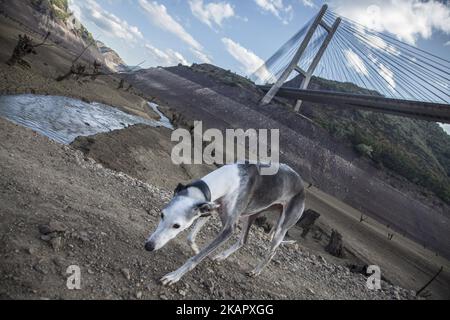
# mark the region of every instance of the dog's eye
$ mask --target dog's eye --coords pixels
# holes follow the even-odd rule
[[[164,219],[164,213],[161,213],[161,219]]]
[[[179,224],[175,224],[174,223],[173,228],[177,229],[181,227],[180,226]]]

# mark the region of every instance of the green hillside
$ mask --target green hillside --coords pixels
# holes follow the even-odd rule
[[[312,112],[310,116],[333,136],[354,147],[362,156],[370,158],[377,166],[387,168],[416,184],[424,187],[433,192],[447,203],[450,203],[450,137],[437,123],[366,111],[317,106]],[[353,84],[335,82],[319,78],[314,78],[313,83],[324,89],[364,94],[377,94],[377,93],[360,88]]]

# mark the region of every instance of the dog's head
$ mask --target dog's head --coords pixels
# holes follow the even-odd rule
[[[211,215],[213,211],[217,209],[218,205],[212,202],[205,202],[189,196],[189,193],[185,192],[179,192],[183,190],[183,187],[180,183],[174,191],[174,196],[170,202],[162,209],[160,221],[155,231],[150,235],[145,244],[145,249],[148,251],[154,251],[160,249],[172,239],[176,237],[179,233],[190,227],[197,218]]]

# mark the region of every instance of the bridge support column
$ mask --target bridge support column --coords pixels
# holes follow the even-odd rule
[[[326,28],[328,34],[317,53],[307,71],[306,70],[306,75],[302,82],[300,89],[307,89],[310,82],[312,76],[317,66],[327,47],[334,35],[341,21],[341,18],[337,18],[330,29]],[[295,111],[298,112],[300,109],[303,100],[297,100],[295,107]]]
[[[292,72],[295,70],[304,76],[300,89],[307,89],[313,74],[328,45],[333,37],[341,21],[338,17],[330,28],[323,20],[323,17],[328,7],[327,5],[323,5],[307,32],[297,51],[285,70],[279,78],[263,98],[259,104],[264,105],[270,103],[273,98]],[[310,41],[314,33],[319,25],[323,27],[328,33],[307,71],[305,73],[298,65],[298,64]],[[297,113],[300,109],[302,102],[301,100],[297,100],[294,108]]]
[[[276,82],[263,98],[261,101],[261,105],[269,104],[280,88],[292,72],[297,66],[299,61],[311,39],[320,22],[328,7],[327,5],[323,5],[320,11],[311,25],[302,42],[300,46],[288,66]]]

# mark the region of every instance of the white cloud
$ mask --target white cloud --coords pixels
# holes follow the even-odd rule
[[[396,85],[393,72],[387,67],[381,63],[379,63],[378,66],[380,75],[384,78],[387,83],[389,83],[389,88],[392,92],[395,89]]]
[[[369,53],[368,58],[373,64],[377,69],[379,75],[389,84],[385,87],[394,93],[396,87],[396,83],[393,71],[388,67],[381,62],[375,57],[371,54],[370,55]]]
[[[400,40],[414,45],[419,37],[427,39],[432,36],[433,31],[440,31],[450,35],[450,6],[435,0],[426,1],[416,0],[362,0],[358,1],[350,0],[332,0],[330,4],[333,10],[337,13],[353,20],[379,32],[389,32],[393,34]]]
[[[92,0],[83,0],[76,3],[73,1],[69,1],[70,8],[79,21],[84,22],[90,22],[94,24],[105,34],[109,36],[119,38],[128,41],[135,42],[140,39],[143,39],[143,35],[137,27],[131,25],[126,21],[121,19],[105,10],[94,1]]]
[[[222,38],[222,41],[225,47],[229,54],[241,64],[241,68],[245,75],[250,75],[258,70],[258,74],[254,75],[261,80],[264,80],[270,77],[269,71],[265,68],[259,68],[264,65],[264,61],[254,53],[229,38]]]
[[[211,63],[211,57],[206,54],[202,52],[192,48],[190,49],[193,54],[200,62],[205,63]]]
[[[148,44],[146,44],[145,47],[152,57],[156,63],[157,64],[164,67],[169,66],[177,65],[180,63],[184,65],[189,65],[188,61],[184,58],[182,54],[178,52],[171,49],[167,49],[163,51],[155,47]]]
[[[291,19],[292,21],[293,13],[293,9],[291,5],[284,6],[283,1],[284,0],[255,0],[256,4],[263,10],[271,13],[281,20],[284,24],[288,24]]]
[[[365,29],[361,32],[364,34],[368,41],[364,40],[364,43],[366,43],[375,48],[379,50],[383,50],[397,56],[401,54],[400,53],[396,47],[387,43],[381,38],[380,37],[370,33],[366,33]],[[363,41],[362,39],[359,40]]]
[[[344,52],[345,56],[347,60],[347,65],[351,68],[355,70],[357,72],[364,75],[368,75],[368,72],[366,66],[360,57],[354,52],[350,49],[345,49]]]
[[[155,1],[139,0],[139,4],[144,10],[147,14],[150,22],[159,28],[160,28],[175,35],[181,40],[193,48],[199,51],[203,49],[199,42],[198,42],[186,31],[182,25],[169,15],[165,6]]]
[[[304,6],[312,8],[315,8],[316,6],[316,4],[312,1],[314,0],[301,0]]]
[[[204,4],[203,0],[190,0],[189,3],[192,14],[198,19],[209,26],[209,27],[213,27],[213,23],[214,24],[221,27],[224,20],[235,16],[234,7],[233,9],[232,5],[226,2],[213,2],[206,4]]]
[[[444,130],[449,136],[450,134],[450,124],[439,123],[439,124]]]
[[[394,92],[396,87],[396,82],[392,70],[381,62],[375,57],[371,54],[366,57],[371,61],[367,62],[375,67],[378,73],[384,80],[388,84],[384,87],[393,92]],[[369,75],[368,68],[362,58],[351,49],[344,49],[344,55],[346,59],[346,65],[361,75],[368,78],[372,78],[374,76]],[[370,89],[376,89],[375,87]]]
[[[444,43],[444,46],[450,46],[450,41],[446,41],[448,42]]]

